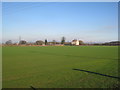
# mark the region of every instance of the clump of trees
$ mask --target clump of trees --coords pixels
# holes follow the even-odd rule
[[[37,40],[39,41],[36,41],[35,45],[44,45],[44,42],[41,40]]]
[[[61,44],[65,44],[65,37],[62,37]]]
[[[26,45],[27,43],[27,41],[23,40],[22,39],[19,43],[19,45]]]
[[[46,38],[45,41],[45,45],[49,44],[48,43]]]
[[[12,45],[12,40],[8,40],[8,42],[7,40],[5,44],[8,45]]]
[[[84,42],[81,40],[79,40],[79,45],[84,45]]]

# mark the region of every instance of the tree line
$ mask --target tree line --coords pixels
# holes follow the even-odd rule
[[[54,45],[59,44],[64,45],[65,43],[65,39],[66,41],[65,37],[62,37],[61,42],[56,42],[58,41],[54,40],[50,42],[49,43],[47,39],[43,40],[45,41],[39,40],[38,40],[35,42],[28,42],[25,40],[21,40],[17,43],[13,43],[12,40],[9,40],[5,42],[5,45]]]
[[[61,42],[58,42],[55,40],[48,42],[48,41],[46,38],[44,41],[40,40],[38,40],[34,42],[28,42],[24,40],[21,40],[17,43],[13,43],[12,40],[9,40],[5,42],[6,43],[2,45],[73,45],[71,46],[75,45],[70,42],[66,42],[66,38],[64,37],[62,37],[61,40]],[[91,43],[93,44],[88,43],[84,43],[84,42],[80,40],[75,40],[75,39],[72,41],[79,41],[79,45],[86,45],[99,46],[120,46],[120,41],[116,41],[101,43]]]

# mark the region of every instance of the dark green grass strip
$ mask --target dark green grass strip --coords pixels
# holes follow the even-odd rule
[[[109,60],[107,59],[112,60],[118,60],[118,58],[107,58],[95,57],[86,56],[74,55],[62,54],[53,53],[45,52],[39,52],[41,51],[37,52],[41,54],[49,55],[62,56],[70,57],[81,58],[79,57],[83,58],[87,58],[98,59],[104,59],[104,60],[106,59]],[[34,52],[33,50],[32,52]]]

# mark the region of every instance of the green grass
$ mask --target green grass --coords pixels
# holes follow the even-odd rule
[[[95,74],[79,71],[71,70],[74,68],[85,70],[113,76],[118,76],[118,47],[116,46],[55,46],[37,47],[33,47],[27,46],[29,47],[3,47],[3,62],[2,60],[3,66],[3,88],[28,88],[32,86],[36,88],[102,88],[113,87],[113,85],[118,83],[118,81],[116,78],[112,78]]]

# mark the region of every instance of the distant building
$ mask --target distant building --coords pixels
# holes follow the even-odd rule
[[[114,41],[110,42],[107,42],[102,44],[102,45],[106,45],[115,46],[120,46],[120,41]]]
[[[79,45],[79,40],[74,39],[71,43],[73,45]]]
[[[65,42],[64,45],[71,45],[71,42]]]

